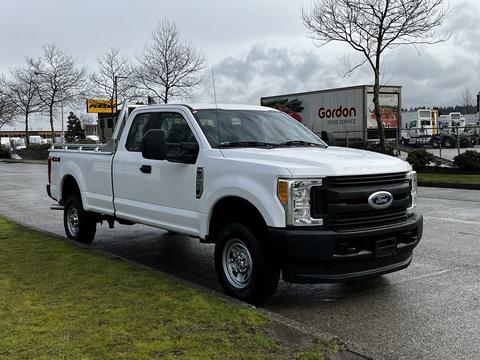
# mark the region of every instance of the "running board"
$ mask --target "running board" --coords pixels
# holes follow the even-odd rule
[[[50,209],[53,210],[62,210],[62,211],[64,210],[64,206],[57,204],[52,204],[51,206],[50,204]]]

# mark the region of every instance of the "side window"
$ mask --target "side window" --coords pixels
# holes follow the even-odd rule
[[[167,143],[174,143],[178,144],[184,142],[196,142],[195,138],[188,124],[181,114],[177,113],[160,113],[159,121],[161,124],[161,129],[164,130]]]
[[[146,132],[151,129],[159,128],[158,117],[158,113],[141,113],[135,117],[132,123],[127,139],[125,146],[128,151],[141,152],[142,150],[142,144],[143,138]]]

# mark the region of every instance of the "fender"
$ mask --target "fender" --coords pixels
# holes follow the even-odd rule
[[[227,197],[237,197],[247,201],[253,205],[258,210],[268,227],[286,227],[286,222],[285,211],[276,194],[276,184],[271,184],[267,187],[266,184],[253,181],[252,178],[242,177],[241,181],[242,187],[238,186],[239,182],[238,174],[233,175],[227,175],[216,179],[209,183],[203,195],[203,199],[199,211],[205,215],[201,217],[200,234],[202,238],[207,235],[212,213],[215,206],[219,201]],[[256,188],[255,192],[251,191]]]

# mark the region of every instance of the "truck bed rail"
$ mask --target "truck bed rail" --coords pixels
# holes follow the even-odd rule
[[[53,143],[49,150],[54,150],[75,151],[96,152],[102,152],[109,153],[106,151],[104,151],[105,144],[70,144],[66,143],[64,144],[54,144]]]

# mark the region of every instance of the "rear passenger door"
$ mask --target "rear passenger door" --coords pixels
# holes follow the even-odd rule
[[[149,112],[145,111],[136,115],[124,140],[120,141],[114,162],[114,186],[116,215],[121,218],[129,219],[133,221],[194,235],[199,235],[199,217],[195,192],[197,165],[193,164],[176,163],[165,160],[154,160],[142,158],[142,145],[143,137],[148,130],[155,129],[163,130],[169,143],[198,142],[189,123],[187,114],[181,111],[161,111]]]

